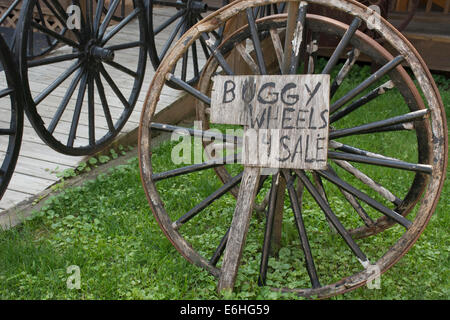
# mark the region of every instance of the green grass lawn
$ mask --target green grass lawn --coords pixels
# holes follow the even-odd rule
[[[216,290],[217,281],[213,276],[187,262],[166,239],[152,215],[140,181],[138,159],[132,159],[128,164],[119,166],[80,187],[70,188],[47,200],[45,206],[30,219],[16,228],[0,233],[0,299],[221,299]],[[363,287],[332,299],[450,299],[450,239],[448,233],[450,225],[450,183],[447,178],[439,204],[428,226],[417,242],[399,262],[381,277],[381,290],[373,290]],[[329,235],[325,218],[307,194],[304,200],[304,212],[313,251],[318,263],[318,273],[323,284],[338,280],[348,271],[358,267],[353,256],[338,235]],[[161,196],[172,218],[180,216],[220,186],[220,182],[211,169],[194,176],[183,176],[157,183]],[[239,299],[297,299],[294,295],[273,292],[266,287],[258,287],[257,278],[264,225],[263,220],[256,217],[251,221],[249,237],[234,293],[225,297]],[[213,252],[224,233],[233,213],[235,201],[230,194],[217,201],[183,230],[194,246],[207,255]],[[278,259],[270,258],[268,284],[276,286],[286,280],[294,287],[309,286],[305,280],[301,254],[290,208],[285,206],[283,246]],[[370,175],[401,196],[406,192],[404,181],[408,181],[411,174],[380,168],[370,171]],[[372,257],[377,257],[401,234],[402,228],[395,226],[381,235],[357,244]],[[393,116],[402,112],[391,107],[397,102],[402,103],[398,92],[392,91],[372,102],[367,108],[378,108],[380,118]],[[399,150],[405,154],[401,159],[415,158],[415,151],[405,147],[411,136],[405,133],[400,142],[397,135],[386,133],[381,137],[386,141],[392,141],[398,147],[379,151],[387,155],[398,156]],[[170,160],[172,143],[164,143],[153,151],[154,172],[166,171],[174,167]],[[345,216],[348,206],[332,186],[327,186],[330,190],[329,196],[337,215],[350,225],[357,222]],[[72,265],[80,266],[81,290],[69,290],[66,283],[69,276],[66,269]],[[342,90],[349,88],[369,74],[369,67],[354,67]],[[440,76],[435,76],[449,115],[450,113],[450,79]],[[338,124],[344,126],[376,120],[364,109],[350,119]],[[372,135],[360,139],[362,146],[379,145],[380,138]]]

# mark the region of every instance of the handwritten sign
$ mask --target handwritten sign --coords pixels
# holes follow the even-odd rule
[[[213,88],[210,119],[212,123],[240,125],[244,125],[244,136],[242,150],[242,161],[244,165],[268,168],[286,168],[312,170],[324,169],[326,167],[328,139],[330,79],[328,75],[290,75],[276,76],[215,76]]]

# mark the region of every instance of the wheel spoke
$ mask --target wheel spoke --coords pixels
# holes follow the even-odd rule
[[[318,171],[320,175],[321,175],[328,180],[363,201],[372,207],[395,221],[407,229],[409,229],[412,223],[404,217],[396,212],[386,207],[380,203],[374,200],[368,196],[364,193],[358,190],[338,177],[334,175],[328,171]]]
[[[235,155],[222,158],[223,159],[216,159],[207,161],[200,164],[196,164],[175,169],[160,173],[152,174],[152,181],[157,182],[166,179],[176,177],[182,175],[188,174],[204,170],[218,167],[222,167],[227,164],[236,163],[241,155],[235,154]]]
[[[11,129],[6,129],[0,128],[0,136],[4,136],[6,135],[8,136],[13,135],[17,132],[15,130]]]
[[[55,129],[58,124],[60,120],[62,115],[66,109],[69,102],[75,90],[78,85],[85,69],[82,68],[78,70],[64,96],[50,124],[47,129],[50,134],[53,134]]]
[[[331,140],[329,143],[330,148],[352,154],[360,155],[379,159],[391,160],[396,161],[400,161],[397,159],[389,157],[379,154],[371,152],[351,146],[338,142]]]
[[[175,77],[173,74],[169,74],[168,73],[167,80],[171,81],[177,85],[183,90],[202,101],[203,102],[208,105],[211,105],[211,99],[207,96],[184,81]]]
[[[429,109],[423,109],[387,119],[370,123],[355,127],[343,129],[335,130],[330,132],[330,139],[340,138],[353,135],[377,132],[378,129],[382,129],[389,126],[405,123],[407,123],[413,120],[418,120],[422,119],[429,113]]]
[[[204,33],[201,36],[200,40],[203,41],[206,46],[207,47],[218,62],[224,71],[229,75],[234,75],[234,73],[232,69],[226,61],[226,60],[220,52],[219,49],[214,46],[214,41]]]
[[[319,33],[313,32],[312,31],[311,40],[308,46],[307,45],[308,61],[306,66],[306,70],[307,74],[314,74],[315,72],[315,68],[318,52],[319,46],[318,48],[318,43],[320,35]]]
[[[393,82],[394,81],[390,80],[373,90],[366,95],[355,101],[345,108],[334,113],[330,117],[330,123],[334,123],[347,115],[365,105],[379,96],[389,91],[395,87]]]
[[[47,34],[60,41],[74,48],[79,48],[78,44],[72,40],[67,38],[62,35],[39,24],[33,21],[31,21],[31,26],[46,34]],[[30,29],[30,32],[32,32],[32,29]]]
[[[108,73],[102,64],[99,64],[100,73],[101,73],[109,85],[116,95],[120,100],[126,109],[132,108],[131,107],[126,98],[125,98],[120,90]]]
[[[292,50],[290,59],[290,63],[288,71],[289,74],[296,74],[299,65],[300,55],[300,50],[305,38],[306,33],[305,27],[307,8],[308,4],[306,2],[302,1],[299,6],[298,18],[297,19],[296,28],[294,32],[294,36],[292,40]]]
[[[75,139],[76,139],[76,134],[78,126],[80,116],[86,89],[88,78],[88,72],[85,70],[82,77],[79,90],[74,112],[73,117],[67,144],[68,147],[73,147]]]
[[[258,284],[263,286],[266,285],[266,279],[270,250],[270,246],[272,239],[272,233],[273,227],[276,211],[276,197],[278,193],[279,185],[280,175],[279,173],[272,176],[272,184],[269,195],[269,206],[267,215],[266,220],[266,226],[264,236],[263,246],[261,255],[260,270],[259,275]]]
[[[166,21],[161,25],[155,29],[153,33],[155,37],[157,35],[166,28],[174,22],[179,18],[183,16],[186,12],[186,11],[187,10],[183,9],[179,11],[174,15],[172,16]]]
[[[139,14],[140,14],[141,10],[140,8],[135,8],[129,15],[118,24],[111,29],[102,39],[101,44],[101,46],[103,46],[113,37],[121,30]]]
[[[172,227],[176,230],[180,228],[184,224],[193,218],[212,203],[224,195],[242,181],[243,173],[242,171],[241,173],[231,179],[220,188],[218,189],[196,206],[172,224]]]
[[[251,37],[255,52],[257,61],[261,75],[266,75],[267,73],[264,58],[261,47],[261,45],[255,20],[253,11],[251,8],[247,8],[246,10],[248,22],[251,34]]]
[[[56,79],[53,83],[37,96],[34,100],[35,105],[37,105],[41,102],[52,92],[68,78],[69,78],[71,74],[77,70],[82,64],[83,61],[77,61],[68,69]]]
[[[365,225],[371,227],[374,223],[374,222],[367,213],[354,196],[338,186],[338,188],[343,195],[357,213],[363,221]],[[336,176],[338,176],[337,174],[331,166],[327,167],[329,168],[330,172]]]
[[[0,98],[3,98],[13,93],[14,92],[14,88],[7,88],[0,91]]]
[[[223,254],[224,250],[225,250],[229,235],[230,229],[229,227],[227,231],[221,240],[218,246],[209,262],[211,265],[216,266],[220,258]]]
[[[98,34],[98,38],[102,39],[105,32],[120,2],[120,0],[113,0],[113,1],[110,5],[104,19],[99,28]]]
[[[280,71],[280,73],[283,67],[283,60],[284,52],[280,37],[276,28],[272,29],[270,29],[270,33],[272,41],[272,42],[277,58]]]
[[[93,26],[93,31],[96,36],[98,35],[99,28],[100,26],[101,18],[103,11],[104,4],[104,0],[97,0],[96,14],[94,19]]]
[[[340,152],[328,152],[328,156],[330,159],[334,159],[362,163],[376,165],[405,170],[409,171],[420,172],[428,174],[432,174],[432,166],[423,164],[418,164],[410,163],[399,160],[383,159],[371,157],[352,154],[348,153]]]
[[[175,28],[172,32],[160,54],[158,58],[161,61],[167,53],[171,46],[176,36],[180,30],[180,29],[184,23],[185,19],[181,19],[178,23]]]
[[[139,76],[140,75],[136,72],[114,61],[105,61],[103,62],[111,66],[120,71],[129,75],[134,78],[138,78]]]
[[[79,58],[81,58],[84,54],[80,52],[75,53],[67,54],[52,57],[36,60],[34,60],[28,61],[28,67],[30,68],[40,66],[57,63],[71,60]]]
[[[290,197],[291,202],[291,206],[293,210],[295,218],[297,229],[299,233],[301,245],[305,256],[306,266],[308,274],[310,278],[311,282],[313,288],[318,288],[321,286],[318,277],[308,238],[301,211],[300,203],[298,198],[297,193],[294,187],[294,180],[291,174],[287,170],[283,170],[283,173],[286,180],[288,192]]]
[[[89,138],[89,144],[94,147],[96,141],[95,136],[95,109],[94,82],[93,75],[89,72],[88,79],[88,116]]]
[[[95,73],[94,76],[95,81],[101,102],[104,113],[107,123],[110,132],[114,133],[116,131],[111,115],[108,103],[106,97],[103,84],[102,84],[100,76],[98,73]]]
[[[295,172],[311,195],[328,218],[333,224],[337,231],[341,236],[355,255],[356,255],[360,262],[363,263],[368,262],[367,258],[342,224],[333,212],[326,200],[322,198],[318,190],[314,186],[305,173],[297,169]]]
[[[359,58],[360,52],[358,49],[354,48],[348,53],[348,57],[346,61],[336,77],[333,82],[330,89],[330,98],[331,100],[334,96],[336,92],[346,77],[357,60]]]
[[[171,125],[159,123],[152,122],[150,125],[150,129],[154,130],[166,132],[176,132],[180,135],[191,135],[189,136],[204,138],[222,142],[230,142],[236,144],[242,144],[242,137],[223,134],[219,132],[207,131]]]
[[[345,49],[347,48],[352,38],[358,29],[362,21],[359,17],[355,17],[349,27],[331,56],[321,74],[330,74],[332,70],[336,65]]]
[[[143,47],[144,45],[145,44],[141,41],[134,41],[136,42],[132,42],[115,45],[110,46],[104,48],[112,51],[123,50],[138,47]]]
[[[353,89],[344,96],[335,102],[330,108],[330,113],[333,113],[343,106],[371,85],[375,83],[385,75],[387,74],[399,65],[405,60],[403,56],[400,55],[395,58],[386,64],[368,78],[361,83],[355,88]]]
[[[351,164],[345,161],[339,160],[333,160],[337,165],[354,176],[359,180],[376,192],[389,201],[393,203],[398,206],[402,203],[402,200],[400,199],[387,189],[380,184],[375,181],[359,170],[351,165]]]

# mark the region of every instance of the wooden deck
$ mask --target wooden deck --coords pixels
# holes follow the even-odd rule
[[[16,169],[8,189],[0,203],[0,215],[3,210],[9,209],[48,188],[59,180],[55,174],[69,168],[75,168],[85,158],[68,156],[59,153],[46,146],[38,136],[26,118],[22,146]],[[29,75],[32,91],[38,93],[48,86],[51,80],[47,75],[54,72],[62,73],[72,62],[55,65],[33,68]],[[137,103],[133,113],[121,133],[127,133],[139,126],[139,119],[146,93],[155,71],[147,57],[147,63],[144,83]],[[63,85],[52,93],[39,107],[46,112],[45,123],[50,120],[64,93]],[[73,110],[76,97],[75,93],[70,104],[55,132],[55,136],[67,139],[67,133],[70,127],[72,113],[67,111]],[[112,68],[107,68],[115,82],[126,92],[131,89],[132,80],[119,71]],[[75,145],[88,141],[88,119],[86,108],[82,113],[80,120],[81,125],[78,130]],[[181,92],[171,89],[164,89],[157,112],[160,111],[180,97]],[[131,25],[115,37],[118,44],[137,40],[137,22],[136,25]],[[111,111],[114,120],[119,117],[123,109],[122,105],[113,92],[105,87],[109,103],[115,104]],[[96,133],[98,136],[107,129],[107,124],[104,118],[101,104],[96,103]],[[132,66],[137,61],[137,56],[133,56],[124,50],[116,53],[116,58],[121,62],[125,61]],[[172,14],[170,8],[160,8],[155,14],[155,20],[162,21]],[[171,30],[167,30],[159,39],[158,46],[162,46],[164,42],[169,36]],[[0,142],[0,158],[5,152],[5,143]],[[62,84],[68,87],[70,79]],[[63,47],[57,50],[69,50]],[[96,102],[101,100],[96,96]]]

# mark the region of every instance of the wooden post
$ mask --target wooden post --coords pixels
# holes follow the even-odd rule
[[[255,167],[245,167],[244,173],[240,187],[236,206],[231,225],[227,244],[224,255],[223,263],[218,285],[218,291],[221,292],[222,290],[233,289],[235,282],[249,226],[252,211],[260,177],[260,169]]]

